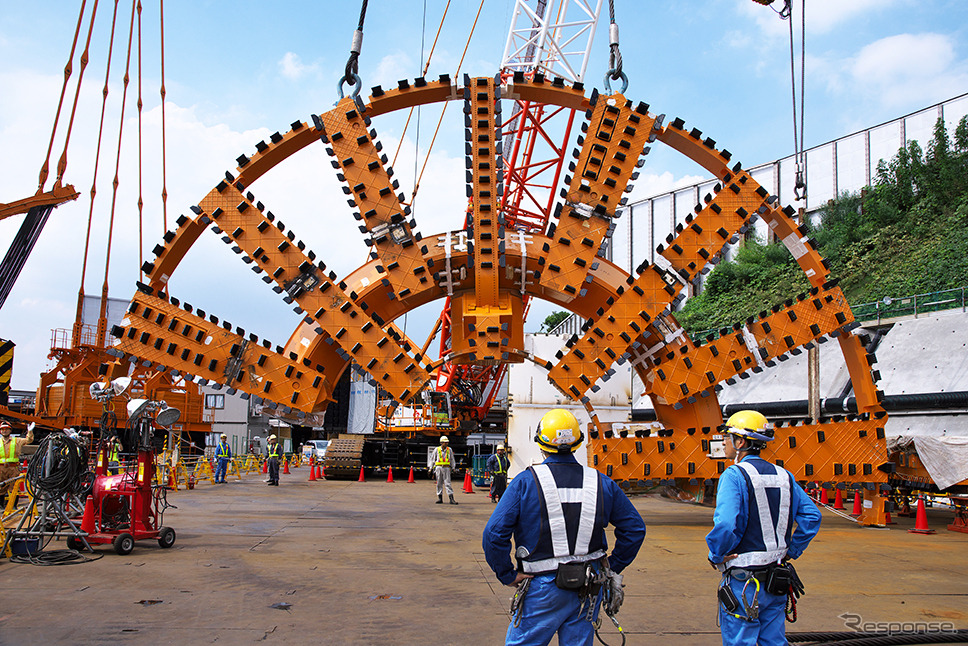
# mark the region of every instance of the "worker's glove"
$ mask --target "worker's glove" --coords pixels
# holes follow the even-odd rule
[[[623,575],[609,571],[607,576],[605,596],[604,599],[605,602],[604,609],[607,615],[613,616],[617,614],[621,607],[624,601],[624,592]]]
[[[27,427],[28,434],[34,430],[36,423],[32,422],[30,422]]]
[[[805,588],[792,563],[788,562],[784,565],[789,569],[791,577],[791,590],[797,599],[798,598],[805,593]]]

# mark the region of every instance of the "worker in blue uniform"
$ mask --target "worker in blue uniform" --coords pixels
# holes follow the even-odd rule
[[[726,458],[736,461],[719,476],[713,529],[706,537],[709,563],[723,574],[719,592],[719,618],[723,645],[771,646],[787,644],[784,621],[791,577],[798,582],[795,574],[785,564],[789,560],[798,558],[820,529],[821,513],[788,471],[760,457],[760,453],[774,437],[774,429],[764,416],[755,410],[738,411],[728,419],[724,428]]]
[[[559,644],[591,646],[600,602],[604,590],[614,603],[608,613],[614,615],[623,598],[621,572],[633,561],[644,539],[646,526],[639,513],[616,483],[597,471],[579,463],[572,453],[585,440],[575,416],[567,410],[555,409],[543,415],[534,437],[546,459],[514,478],[492,514],[484,530],[482,542],[486,560],[500,582],[509,586],[519,586],[514,599],[519,602],[506,635],[506,645],[547,645],[557,632]],[[614,525],[615,546],[608,559],[605,526]],[[516,546],[517,570],[510,557],[512,535]],[[593,579],[602,587],[586,586],[574,589],[586,579]]]
[[[227,441],[227,434],[220,434],[220,440],[216,448],[215,459],[216,457],[216,467],[214,477],[215,483],[226,483],[225,479],[228,463],[232,456],[232,453]]]

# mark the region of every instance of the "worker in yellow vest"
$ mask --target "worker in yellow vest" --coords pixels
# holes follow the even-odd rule
[[[443,504],[442,495],[445,488],[449,497],[450,504],[454,505],[458,504],[454,497],[451,482],[451,472],[455,465],[454,455],[453,451],[449,446],[449,438],[443,435],[440,439],[440,444],[434,451],[432,455],[432,460],[436,477],[437,504]]]
[[[499,443],[496,448],[496,453],[488,457],[486,464],[486,470],[491,474],[492,478],[490,493],[492,503],[498,502],[506,490],[508,471],[510,465],[508,457],[505,454],[505,446]]]
[[[109,474],[115,475],[121,472],[120,465],[120,455],[121,445],[119,439],[115,436],[108,441],[108,460]]]
[[[279,468],[280,462],[283,456],[282,446],[277,440],[277,436],[273,434],[268,437],[268,442],[266,451],[267,455],[269,481],[268,486],[279,486]]]
[[[26,436],[22,438],[11,437],[12,429],[10,422],[0,421],[0,459],[0,496],[2,496],[2,504],[6,504],[6,494],[12,490],[14,484],[13,479],[20,475],[20,463],[22,447],[33,442],[33,433],[34,423],[28,424]]]

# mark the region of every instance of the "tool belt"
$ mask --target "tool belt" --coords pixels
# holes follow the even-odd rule
[[[798,595],[803,592],[803,587],[791,563],[772,564],[763,568],[752,569],[736,568],[727,569],[727,574],[734,579],[741,582],[747,582],[752,578],[757,580],[765,591],[773,595],[782,596],[788,595],[793,588],[798,587]]]
[[[559,564],[556,571],[555,584],[559,589],[575,591],[581,598],[596,597],[601,589],[604,580],[602,563],[603,559],[595,559],[587,561],[572,561]]]

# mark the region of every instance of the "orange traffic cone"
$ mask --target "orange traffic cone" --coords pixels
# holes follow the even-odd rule
[[[93,497],[89,495],[86,500],[81,526],[81,531],[82,531],[90,535],[96,532],[94,514],[95,516]]]
[[[317,473],[317,479],[320,480],[325,478],[325,475],[324,470],[322,464],[318,464],[316,467]]]
[[[358,482],[365,482],[364,473],[364,468],[361,466]]]
[[[470,471],[466,471],[465,476],[463,488],[463,493],[475,493],[473,489],[473,484]]]
[[[820,494],[820,498],[819,502],[823,505],[828,505],[829,501],[828,497],[827,490],[821,487]]]
[[[263,464],[262,471],[263,475],[268,473],[268,461],[264,459]]]
[[[393,483],[394,481],[392,468],[388,468],[387,484],[388,483]]]
[[[833,509],[838,510],[845,510],[842,493],[841,489],[836,489],[835,500],[834,504]]]
[[[923,494],[918,498],[916,522],[915,528],[907,530],[911,533],[928,534],[934,534],[935,530],[928,529],[925,504]]]
[[[861,491],[857,490],[854,495],[854,500],[853,509],[850,516],[860,516],[862,512],[862,504],[863,496]]]
[[[174,476],[175,471],[173,467],[169,469],[168,478],[168,483],[167,485],[169,489],[176,489],[175,474]]]
[[[309,481],[311,482],[316,481],[316,471],[312,464],[311,463],[310,468]]]
[[[287,458],[284,462],[284,465],[283,474],[290,474],[289,465],[289,461]]]
[[[414,472],[412,465],[409,471],[408,483],[415,483]]]

